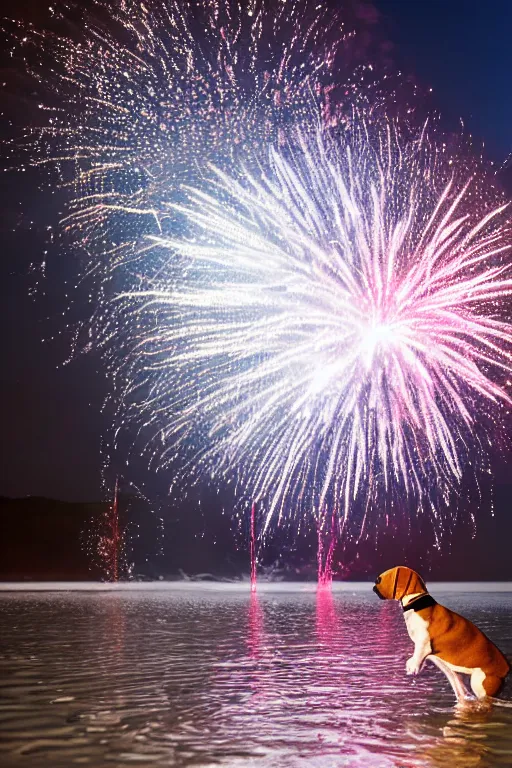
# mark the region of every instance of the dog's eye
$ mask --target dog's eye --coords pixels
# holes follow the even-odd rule
[[[378,577],[377,578],[375,582],[375,584],[379,584],[381,582],[381,578],[380,576]]]

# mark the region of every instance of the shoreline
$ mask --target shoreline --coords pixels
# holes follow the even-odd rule
[[[142,582],[126,581],[114,583],[107,582],[63,581],[33,582],[0,582],[0,592],[6,593],[13,592],[125,592],[143,591],[176,592],[199,591],[230,591],[250,594],[250,580],[238,582],[214,581],[159,580]],[[512,592],[512,582],[432,582],[428,583],[431,592],[464,592],[468,593],[483,592]],[[257,581],[257,593],[298,592],[316,592],[318,588],[317,581],[303,582],[273,582]],[[334,593],[371,592],[374,581],[359,582],[333,581],[331,591]]]

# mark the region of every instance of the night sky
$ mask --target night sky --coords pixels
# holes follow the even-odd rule
[[[0,371],[1,466],[0,495],[12,497],[34,495],[77,501],[91,501],[101,498],[101,442],[110,418],[101,412],[108,385],[98,356],[92,353],[62,364],[69,355],[70,336],[61,334],[64,314],[68,305],[66,281],[72,280],[74,270],[61,253],[48,260],[44,281],[33,267],[42,261],[48,245],[47,226],[55,225],[64,201],[26,186],[23,175],[2,174],[0,226],[2,240],[0,322],[3,331],[2,364]],[[392,44],[391,58],[405,73],[413,75],[424,89],[433,88],[432,103],[441,113],[444,125],[454,127],[461,118],[477,144],[484,144],[488,157],[500,165],[512,151],[512,47],[509,40],[512,27],[512,2],[506,0],[379,0],[374,3],[379,13],[378,25]],[[506,505],[509,491],[504,492],[507,468],[498,462],[496,473],[498,496]],[[38,3],[20,3],[17,12],[28,19],[36,18]],[[0,107],[4,117],[12,115],[13,100],[5,97]],[[505,532],[510,539],[512,521]]]

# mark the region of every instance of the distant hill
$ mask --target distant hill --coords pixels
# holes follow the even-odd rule
[[[91,519],[96,516],[100,517],[107,505],[100,503],[71,503],[38,497],[16,498],[0,497],[0,580],[50,580],[54,579],[93,580],[101,577],[100,568],[92,564],[81,543],[81,537]]]

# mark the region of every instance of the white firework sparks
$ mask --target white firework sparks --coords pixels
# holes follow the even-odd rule
[[[506,202],[487,201],[477,182],[432,149],[424,131],[415,139],[403,140],[392,125],[369,134],[365,123],[333,142],[320,135],[302,136],[285,150],[272,149],[264,170],[241,169],[236,178],[213,168],[211,181],[202,188],[186,188],[186,203],[169,203],[167,215],[182,216],[188,236],[152,236],[159,259],[158,276],[117,298],[116,328],[129,336],[131,346],[124,402],[141,412],[145,424],[156,424],[164,446],[158,457],[164,463],[179,453],[190,456],[186,471],[224,475],[235,471],[248,494],[267,501],[266,522],[329,505],[346,521],[358,496],[366,502],[379,499],[379,489],[406,494],[421,503],[435,487],[445,497],[459,485],[482,412],[499,412],[499,404],[511,404],[503,382],[511,371],[512,325],[498,313],[512,287],[508,257],[511,244]]]

